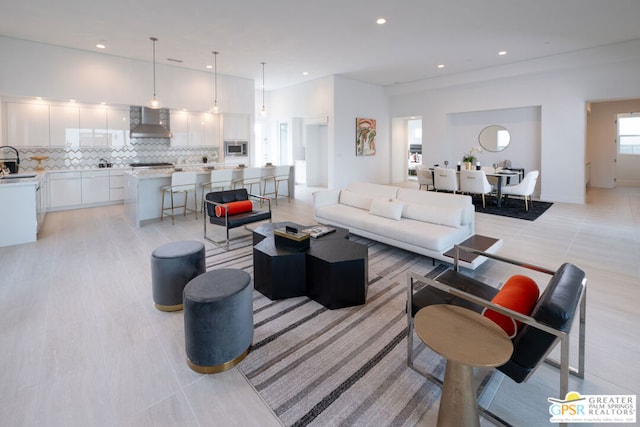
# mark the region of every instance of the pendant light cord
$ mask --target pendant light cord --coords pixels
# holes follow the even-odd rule
[[[264,72],[265,62],[260,63],[262,64],[262,110],[264,113],[265,109],[265,74]]]
[[[155,37],[151,37],[150,40],[152,40],[153,44],[153,99],[156,99],[156,61],[155,46],[157,40],[159,40]]]

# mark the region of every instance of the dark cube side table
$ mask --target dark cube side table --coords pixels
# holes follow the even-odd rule
[[[344,239],[332,239],[323,241],[318,240],[313,242],[306,254],[306,294],[312,299],[329,309],[335,309],[365,304],[368,287],[368,247],[364,245]]]
[[[306,253],[293,250],[280,246],[275,245],[274,237],[266,237],[253,247],[254,277],[254,286],[256,290],[272,300],[302,296],[306,294],[306,265],[305,261]]]

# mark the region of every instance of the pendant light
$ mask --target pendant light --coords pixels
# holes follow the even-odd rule
[[[147,106],[153,109],[157,109],[161,107],[160,103],[156,96],[156,65],[155,46],[158,39],[155,37],[149,37],[153,44],[153,95],[152,99],[148,102]]]
[[[261,115],[264,116],[266,115],[265,100],[265,74],[264,72],[265,62],[262,62],[262,104]]]
[[[214,101],[213,106],[211,110],[212,113],[217,114],[221,112],[221,109],[217,101],[217,55],[220,53],[216,51],[213,51],[214,59]]]

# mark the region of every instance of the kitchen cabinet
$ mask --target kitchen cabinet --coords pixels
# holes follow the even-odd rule
[[[130,112],[129,108],[108,108],[107,113],[107,144],[111,147],[122,147],[128,145],[130,142]]]
[[[250,132],[249,115],[237,114],[223,114],[223,132],[224,140],[239,141],[249,141]]]
[[[80,147],[107,147],[107,108],[103,106],[94,107],[80,106],[79,111]]]
[[[220,147],[220,122],[219,115],[215,115],[210,113],[193,113],[182,111],[172,111],[170,118],[172,135],[171,146],[211,146]]]
[[[49,210],[64,210],[64,208],[79,207],[82,202],[82,172],[75,171],[69,172],[53,172],[49,173]]]
[[[189,113],[185,111],[170,111],[170,123],[172,135],[171,142],[171,146],[187,146],[189,143]]]
[[[36,241],[38,229],[38,198],[40,197],[41,177],[37,176],[33,178],[10,180],[3,180],[0,184],[0,218],[0,247],[32,242]]]
[[[125,174],[124,170],[109,170],[109,200],[113,202],[119,202],[124,200],[124,188],[125,184],[124,175]]]
[[[81,201],[82,205],[105,203],[110,201],[110,180],[109,171],[103,170],[97,171],[81,171]]]
[[[53,146],[57,146],[78,147],[80,143],[79,122],[79,109],[77,105],[50,105],[50,119],[49,140],[48,145]]]
[[[7,144],[15,147],[34,146],[49,146],[49,105],[41,102],[24,103],[12,102],[7,102]]]

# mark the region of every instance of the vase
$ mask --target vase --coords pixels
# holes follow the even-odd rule
[[[467,170],[471,170],[473,169],[473,165],[472,162],[464,162],[464,168]]]

